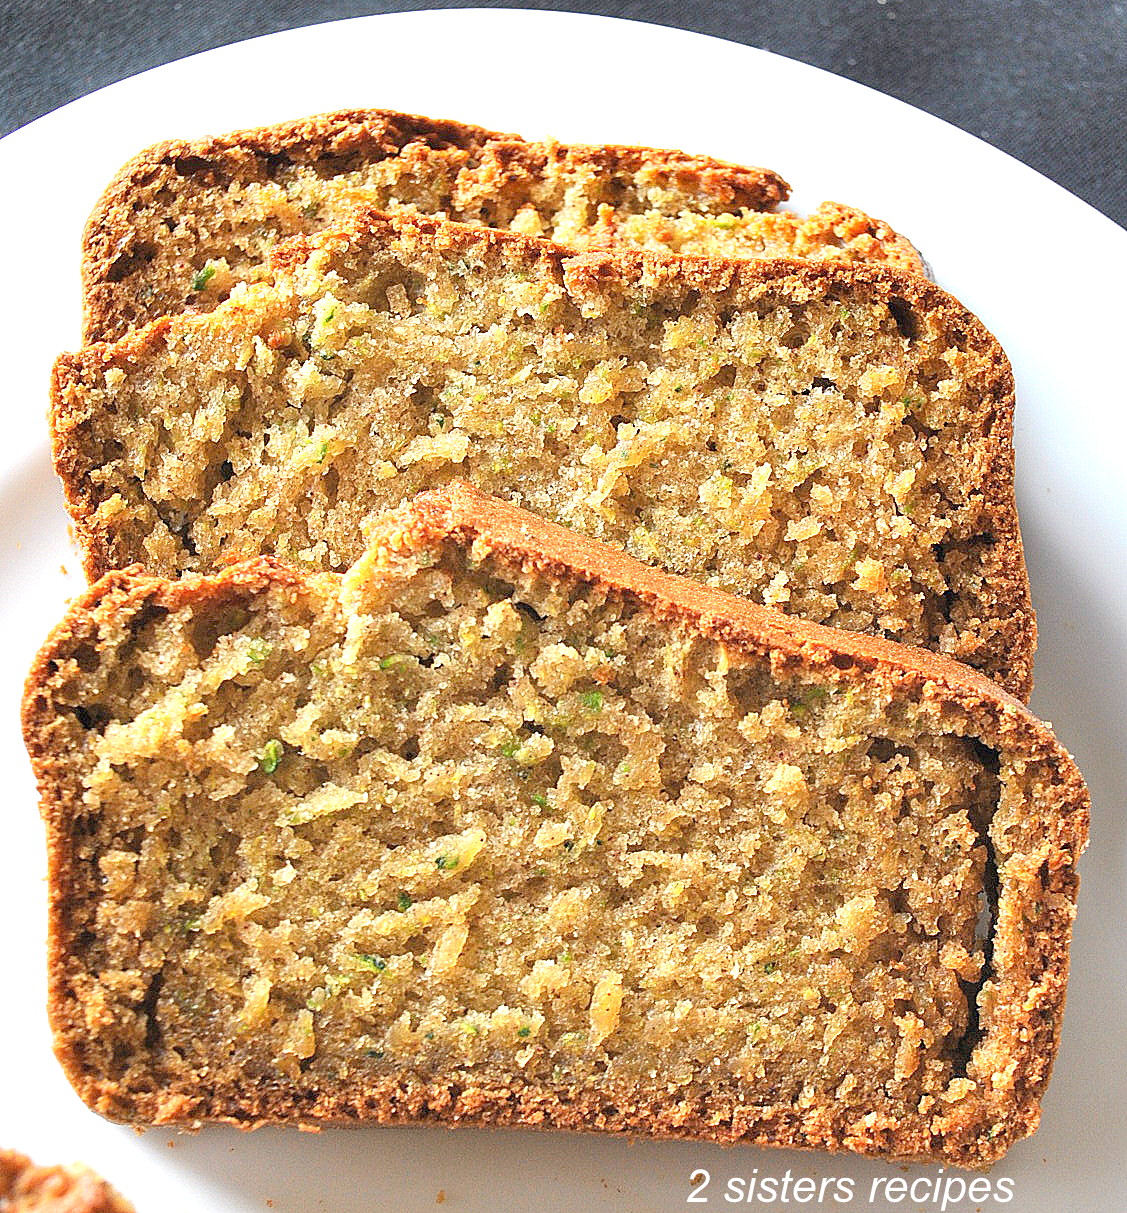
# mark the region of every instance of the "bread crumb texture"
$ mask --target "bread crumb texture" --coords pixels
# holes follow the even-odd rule
[[[52,839],[53,1015],[60,1054],[83,1096],[102,1113],[127,1120],[432,1119],[526,1123],[824,1146],[981,1164],[1031,1129],[1054,1046],[1072,902],[1070,855],[1060,851],[1059,752],[999,743],[957,701],[860,674],[848,659],[811,670],[709,635],[698,619],[664,612],[635,596],[461,540],[423,538],[400,522],[349,573],[301,576],[265,562],[175,584],[114,574],[64,624],[29,684],[26,721]],[[1024,912],[1040,924],[1036,954]]]
[[[80,1163],[70,1166],[38,1166],[25,1156],[10,1150],[0,1149],[0,1210],[4,1213],[134,1213],[133,1207],[96,1174]]]
[[[167,319],[122,342],[62,358],[55,373],[55,452],[93,575],[137,561],[164,575],[212,569],[230,557],[267,553],[302,565],[342,570],[362,552],[364,530],[381,510],[458,477],[652,562],[812,620],[938,649],[986,671],[1020,696],[1029,692],[1034,631],[1012,491],[1012,382],[1006,358],[986,331],[950,297],[920,280],[878,271],[604,255],[575,256],[525,240],[447,224],[371,216],[359,230],[288,247],[272,283],[241,289],[209,316]]]
[[[684,254],[753,258],[782,256],[884,264],[923,274],[923,263],[910,243],[884,223],[848,206],[825,202],[807,217],[772,209],[789,191],[776,174],[667,150],[534,143],[454,124],[376,112],[332,116],[199,142],[156,147],[125,167],[96,210],[87,233],[88,340],[122,336],[129,327],[179,311],[210,311],[238,284],[267,277],[269,255],[280,240],[346,224],[357,208],[423,213],[552,240],[578,248],[621,246]]]

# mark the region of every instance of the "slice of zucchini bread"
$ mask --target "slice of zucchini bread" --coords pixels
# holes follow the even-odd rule
[[[83,1164],[67,1166],[38,1166],[25,1156],[10,1150],[0,1149],[0,1213],[134,1213],[133,1206],[122,1197],[104,1180]]]
[[[667,258],[639,252],[575,252],[515,235],[421,218],[370,213],[352,230],[294,239],[276,252],[274,283],[245,287],[209,315],[165,318],[123,340],[61,357],[54,378],[54,453],[91,578],[138,561],[160,575],[211,570],[228,557],[264,554],[339,571],[360,556],[365,521],[419,492],[458,477],[653,562],[814,620],[942,650],[985,671],[1019,697],[1029,693],[1035,632],[1013,495],[1012,376],[1003,351],[975,317],[931,282],[881,267]]]
[[[622,244],[682,252],[743,257],[790,256],[883,262],[923,273],[917,251],[884,223],[841,204],[826,203],[806,217],[771,210],[788,196],[788,185],[770,170],[737,166],[673,150],[536,143],[458,123],[369,109],[338,113],[192,142],[167,142],[148,149],[120,170],[88,220],[83,259],[86,341],[112,339],[165,313],[211,310],[237,282],[261,277],[271,248],[287,236],[339,225],[357,204],[382,209],[398,207],[550,238],[571,245]]]
[[[458,484],[420,498],[381,521],[365,556],[345,574],[298,572],[267,557],[171,582],[132,569],[110,574],[76,601],[37,659],[25,692],[24,731],[41,790],[50,857],[50,1006],[58,1055],[82,1098],[103,1115],[136,1123],[369,1121],[531,1125],[838,1149],[983,1166],[1035,1128],[1059,1035],[1087,795],[1078,770],[1044,725],[978,673],[932,654],[812,625],[643,566],[613,549]]]

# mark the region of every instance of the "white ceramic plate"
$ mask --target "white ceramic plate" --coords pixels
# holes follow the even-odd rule
[[[357,1212],[434,1210],[660,1210],[731,1207],[728,1178],[784,1175],[853,1179],[854,1200],[843,1204],[832,1185],[806,1207],[937,1211],[942,1205],[918,1185],[918,1200],[869,1198],[876,1177],[946,1179],[938,1168],[895,1168],[846,1157],[508,1131],[382,1130],[152,1132],[142,1136],[100,1120],[76,1099],[52,1058],[45,1014],[43,848],[34,788],[18,729],[18,697],[32,655],[81,584],[49,458],[44,412],[51,359],[78,342],[78,239],[85,216],[116,167],[142,147],[165,137],[205,135],[343,107],[372,106],[456,118],[536,137],[677,147],[779,169],[793,184],[799,209],[833,197],[883,217],[918,243],[942,283],[985,319],[1010,353],[1018,379],[1018,497],[1041,632],[1034,705],[1076,754],[1094,795],[1092,845],[1086,858],[1063,1043],[1038,1134],[1015,1148],[992,1176],[1012,1179],[1012,1199],[951,1200],[947,1210],[1010,1208],[1017,1213],[1105,1213],[1127,1207],[1127,948],[1124,944],[1127,781],[1124,677],[1127,670],[1127,495],[1124,472],[1127,233],[1049,181],[964,133],[891,99],[798,63],[723,41],[652,26],[568,14],[465,10],[372,17],[272,35],[161,67],[71,104],[0,141],[0,330],[6,343],[0,476],[0,749],[6,790],[0,832],[0,1142],[47,1160],[85,1159],[117,1182],[145,1213]],[[690,1176],[701,1167],[712,1179],[691,1204]]]

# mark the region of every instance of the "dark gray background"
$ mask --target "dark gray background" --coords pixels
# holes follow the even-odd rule
[[[1127,227],[1127,0],[711,0],[585,0],[449,3],[381,0],[0,0],[0,134],[6,133],[75,98],[139,71],[203,50],[269,32],[350,16],[437,7],[510,7],[571,10],[625,17],[721,36],[799,59],[874,87],[947,120],[1029,164]]]

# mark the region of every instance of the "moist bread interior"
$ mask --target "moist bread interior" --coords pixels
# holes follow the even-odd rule
[[[868,686],[775,674],[688,627],[655,628],[652,615],[620,596],[555,581],[450,543],[401,558],[378,578],[366,562],[343,579],[325,576],[171,610],[140,602],[99,653],[79,648],[69,666],[71,711],[62,718],[82,810],[75,823],[84,974],[76,989],[90,1033],[88,1064],[119,1086],[124,1104],[150,1091],[271,1086],[347,1088],[400,1072],[470,1084],[546,1085],[630,1101],[651,1087],[722,1110],[744,1102],[792,1104],[812,1095],[856,1111],[942,1105],[962,1097],[977,1024],[973,1002],[988,954],[990,850],[985,834],[998,798],[998,757],[929,705],[896,701]]]
[[[271,285],[243,288],[211,315],[162,322],[125,341],[63,358],[56,372],[56,458],[86,542],[92,575],[136,561],[163,575],[214,568],[230,557],[269,553],[295,564],[341,570],[360,555],[370,520],[418,492],[460,478],[652,562],[809,619],[938,649],[984,670],[1019,695],[1028,693],[1034,628],[1012,498],[1011,378],[997,343],[949,297],[922,282],[873,270],[814,269],[784,262],[741,265],[631,257],[582,259],[530,242],[457,226],[371,217],[361,234],[324,236],[290,246]]]

